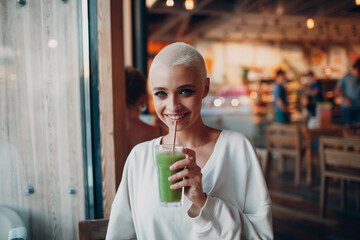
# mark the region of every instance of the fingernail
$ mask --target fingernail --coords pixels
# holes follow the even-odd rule
[[[170,188],[173,189],[174,187],[174,185],[171,185]]]
[[[167,178],[169,179],[167,180],[172,181],[173,177],[171,176]]]
[[[174,168],[172,164],[169,168],[171,170]]]

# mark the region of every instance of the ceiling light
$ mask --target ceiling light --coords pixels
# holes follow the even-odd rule
[[[307,28],[309,29],[313,29],[315,25],[315,23],[313,19],[312,18],[308,18],[307,21]]]
[[[355,0],[355,4],[358,5],[360,5],[360,0]]]
[[[185,9],[188,10],[192,10],[194,7],[194,1],[192,0],[185,0]]]
[[[170,7],[174,6],[174,1],[172,0],[167,0],[166,2],[166,6]]]

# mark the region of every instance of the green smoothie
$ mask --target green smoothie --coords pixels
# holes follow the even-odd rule
[[[156,161],[158,169],[159,183],[160,202],[179,202],[181,201],[182,193],[182,189],[173,190],[169,187],[176,182],[171,182],[167,179],[172,175],[182,170],[180,169],[175,171],[171,171],[169,168],[171,165],[177,161],[184,159],[186,155],[182,153],[177,151],[173,152],[169,151],[171,152],[158,152],[156,155]]]

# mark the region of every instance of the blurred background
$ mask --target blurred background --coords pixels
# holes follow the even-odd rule
[[[358,127],[349,128],[343,124],[341,97],[334,92],[338,81],[351,70],[355,60],[360,58],[360,0],[293,0],[122,0],[58,0],[54,1],[0,0],[0,124],[0,239],[8,239],[8,229],[27,230],[23,238],[36,239],[77,239],[81,233],[78,227],[79,221],[108,218],[116,189],[120,181],[127,152],[127,117],[124,66],[132,66],[140,70],[146,78],[153,58],[163,47],[176,41],[186,42],[194,46],[204,57],[211,85],[210,93],[203,101],[202,116],[205,123],[216,128],[239,131],[250,137],[260,158],[273,203],[274,239],[358,239],[357,228],[360,223],[359,166],[354,163],[349,171],[329,180],[322,166],[322,137],[329,135],[340,137],[342,142],[336,149],[351,150],[359,154]],[[294,129],[291,136],[271,136],[279,129],[275,122],[274,91],[277,70],[284,70],[287,110],[290,122],[284,129]],[[319,81],[323,100],[316,105],[316,115],[312,116],[307,107],[309,100],[308,90],[312,85],[308,74],[310,70]],[[141,109],[140,120],[151,125],[159,124],[154,111],[150,94],[145,106]],[[295,146],[286,145],[284,150],[270,144],[272,139],[282,139]],[[350,136],[350,147],[344,145]],[[285,157],[285,152],[293,156]]]

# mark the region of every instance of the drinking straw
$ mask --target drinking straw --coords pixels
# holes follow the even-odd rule
[[[174,122],[173,135],[173,142],[172,151],[174,152],[175,151],[175,147],[176,135],[176,129],[177,121]]]

